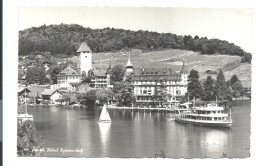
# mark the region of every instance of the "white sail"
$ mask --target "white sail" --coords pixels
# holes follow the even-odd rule
[[[107,110],[106,105],[104,105],[102,109],[101,116],[100,114],[99,122],[111,122],[111,119]]]

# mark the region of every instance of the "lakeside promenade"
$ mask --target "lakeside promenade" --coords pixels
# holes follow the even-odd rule
[[[135,111],[168,111],[166,112],[170,111],[174,111],[174,109],[172,108],[165,108],[157,107],[159,108],[145,107],[121,107],[108,105],[107,107],[108,109],[119,110]]]

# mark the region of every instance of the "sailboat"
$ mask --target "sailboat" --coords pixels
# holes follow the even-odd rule
[[[27,91],[25,88],[25,113],[21,114],[18,114],[17,118],[22,120],[23,121],[30,120],[28,121],[33,121],[33,115],[29,115],[27,111],[27,95],[26,97],[27,93]]]
[[[106,105],[107,104],[105,104],[102,109],[101,116],[100,114],[99,122],[104,123],[111,123],[111,119],[108,112]]]

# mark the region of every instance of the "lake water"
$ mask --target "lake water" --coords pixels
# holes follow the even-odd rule
[[[190,125],[179,123],[175,121],[170,121],[166,116],[166,112],[151,112],[123,111],[113,110],[109,111],[112,120],[112,124],[99,124],[98,121],[101,110],[96,111],[77,108],[67,108],[51,106],[50,107],[44,106],[28,107],[28,113],[33,115],[37,133],[43,141],[45,146],[45,151],[44,156],[78,157],[101,158],[105,157],[114,158],[150,158],[157,154],[164,152],[167,158],[220,158],[224,157],[233,158],[245,158],[250,156],[250,113],[251,108],[250,101],[233,101],[232,114],[233,124],[231,129],[227,128],[214,128]]]

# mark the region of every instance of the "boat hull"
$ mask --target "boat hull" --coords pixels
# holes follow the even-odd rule
[[[230,128],[232,126],[232,122],[224,122],[210,121],[206,122],[208,121],[199,121],[189,120],[181,118],[175,117],[174,120],[181,123],[191,124],[196,125],[203,126],[218,127],[225,127]]]
[[[28,114],[20,114],[17,116],[18,120],[27,121],[25,120],[33,121],[33,116]]]

